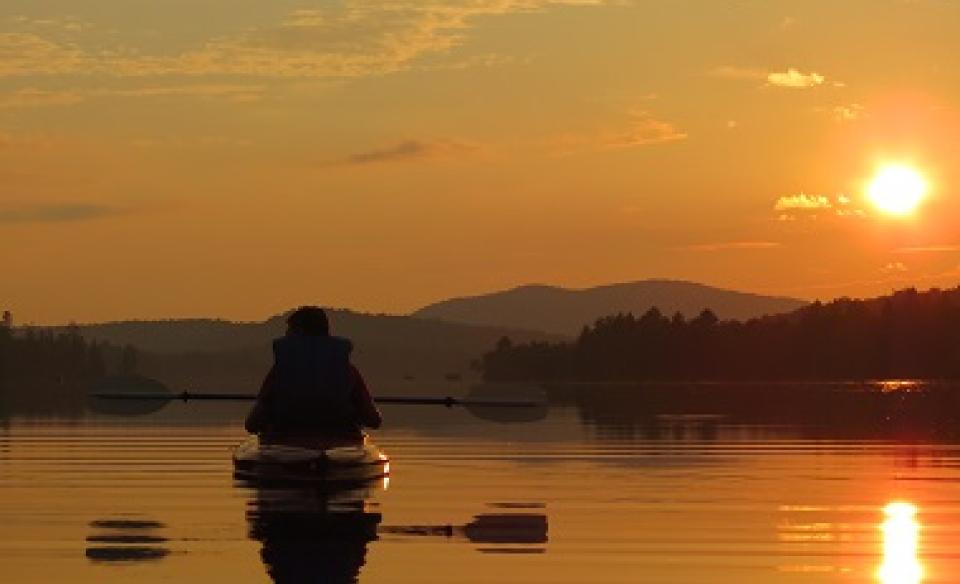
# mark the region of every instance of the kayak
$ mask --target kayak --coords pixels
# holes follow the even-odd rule
[[[263,442],[256,436],[252,436],[235,448],[233,456],[235,478],[248,481],[267,481],[333,484],[361,483],[389,476],[389,458],[365,436],[360,442],[316,447],[298,446]]]

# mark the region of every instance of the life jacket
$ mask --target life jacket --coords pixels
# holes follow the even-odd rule
[[[350,365],[349,358],[353,347],[350,341],[343,338],[327,336],[291,335],[277,339],[273,342],[274,372],[277,377],[278,387],[269,406],[269,417],[274,428],[283,432],[318,431],[329,433],[349,433],[358,431],[359,427],[350,381]]]

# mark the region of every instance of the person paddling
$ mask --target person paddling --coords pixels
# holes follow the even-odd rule
[[[359,371],[350,361],[353,344],[347,339],[330,335],[326,313],[320,307],[304,306],[294,311],[287,319],[288,328],[285,336],[273,342],[274,363],[265,378],[254,405],[245,421],[246,431],[258,434],[263,441],[269,442],[312,446],[319,442],[355,442],[363,439],[363,427],[378,429],[382,423],[382,417]]]

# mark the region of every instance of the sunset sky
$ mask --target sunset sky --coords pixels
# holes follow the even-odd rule
[[[740,1],[550,0],[176,0],[137,2],[126,0],[4,0],[0,13],[0,302],[22,322],[48,323],[199,315],[256,320],[305,302],[380,312],[405,312],[435,300],[537,282],[577,287],[650,278],[683,279],[747,291],[811,298],[876,295],[907,286],[954,286],[960,283],[960,202],[955,195],[960,144],[960,3],[947,0]],[[929,187],[917,210],[902,216],[885,214],[866,197],[871,176],[890,163],[919,172]]]

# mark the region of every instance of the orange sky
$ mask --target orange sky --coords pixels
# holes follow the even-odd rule
[[[0,15],[0,305],[13,310],[19,321],[44,323],[145,317],[212,316],[255,320],[305,302],[400,313],[437,299],[537,282],[577,286],[659,277],[693,280],[743,290],[815,298],[874,295],[905,286],[954,286],[960,279],[960,248],[953,154],[960,145],[960,71],[953,65],[960,46],[960,3],[935,0],[696,2],[621,0],[326,1],[180,0],[146,4],[114,0],[5,0]],[[932,183],[929,198],[908,218],[882,217],[864,201],[864,183],[886,160],[912,164]]]

